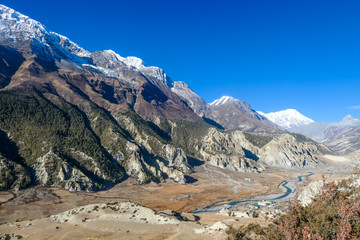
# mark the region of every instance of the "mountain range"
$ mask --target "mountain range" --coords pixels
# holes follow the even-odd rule
[[[307,125],[296,127],[290,129],[291,132],[299,133],[305,135],[314,140],[325,144],[335,151],[341,154],[349,154],[358,151],[360,148],[359,137],[360,139],[360,119],[357,119],[349,115],[346,115],[341,122],[314,122]]]
[[[314,168],[323,165],[318,156],[331,152],[326,146],[301,135],[285,131],[269,119],[256,111],[245,101],[226,96],[208,104],[185,83],[173,81],[161,68],[145,66],[142,60],[136,57],[123,57],[111,50],[89,52],[67,38],[48,29],[42,24],[4,5],[0,5],[0,189],[23,188],[38,183],[48,186],[57,186],[73,191],[93,191],[107,188],[130,177],[136,178],[140,183],[159,182],[169,178],[184,185],[197,164],[209,164],[234,171],[261,172],[269,167],[292,168]]]
[[[323,143],[331,149],[339,154],[345,155],[348,154],[359,154],[360,145],[358,140],[360,137],[360,119],[355,118],[350,115],[345,116],[341,122],[316,122],[306,117],[294,109],[288,109],[282,111],[265,114],[264,112],[257,111],[262,115],[277,125],[290,132],[304,135],[314,140],[315,141]]]

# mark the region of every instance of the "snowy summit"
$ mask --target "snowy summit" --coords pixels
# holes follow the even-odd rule
[[[66,37],[49,30],[41,23],[10,8],[0,4],[0,43],[11,43],[11,45],[15,45],[20,42],[27,41],[31,41],[32,50],[40,54],[45,50],[43,49],[52,50],[44,52],[51,52],[53,56],[43,56],[46,58],[51,59],[53,58],[58,61],[65,60],[76,64],[80,66],[90,67],[98,69],[104,74],[111,77],[116,77],[117,75],[111,71],[113,69],[104,69],[98,66],[94,65],[90,58],[92,58],[94,54],[82,48]],[[153,77],[170,88],[173,87],[173,82],[166,74],[163,69],[153,66],[145,66],[142,59],[133,56],[123,57],[111,50],[101,51],[103,59],[107,60],[110,65],[123,64],[134,67],[144,74]]]
[[[315,121],[306,117],[294,109],[286,109],[288,110],[283,110],[281,111],[268,113],[266,114],[260,111],[257,112],[262,115],[275,124],[286,129],[289,129],[294,127],[306,125],[311,123]]]
[[[236,99],[230,96],[224,96],[219,99],[214,100],[212,103],[209,104],[212,106],[219,106],[224,104],[228,102],[232,102],[236,100]]]

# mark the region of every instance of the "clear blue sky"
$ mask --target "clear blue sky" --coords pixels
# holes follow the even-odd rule
[[[358,118],[360,113],[360,1],[332,0],[321,1],[293,0],[236,0],[232,1],[224,0],[153,0],[103,1],[64,0],[60,1],[18,0],[4,0],[0,2],[43,23],[50,29],[68,37],[89,51],[112,49],[123,56],[136,56],[142,58],[147,64],[161,67],[176,81],[184,81],[208,103],[226,94],[247,101],[254,109],[266,112],[295,108],[305,115],[317,121],[339,121],[348,113]]]

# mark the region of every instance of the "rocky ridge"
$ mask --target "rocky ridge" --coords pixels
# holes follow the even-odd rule
[[[341,154],[350,154],[354,153],[360,149],[360,144],[359,146],[358,140],[360,136],[360,120],[353,117],[347,114],[342,121],[336,123],[330,122],[316,122],[303,126],[292,128],[288,131],[290,131],[302,134],[316,141],[322,142],[326,145],[331,149]]]
[[[181,97],[184,101],[186,101],[190,108],[197,114],[201,116],[202,116],[202,112],[207,109],[207,103],[190,88],[186,83],[179,81],[175,81],[171,90]]]
[[[280,136],[275,138],[262,148],[259,153],[259,156],[262,162],[266,162],[268,164],[272,166],[287,168],[315,168],[321,163],[317,157],[319,150],[316,144],[307,141],[302,142],[298,141],[295,137],[289,134],[284,134]]]
[[[261,134],[278,134],[283,133],[278,127],[261,115],[254,110],[249,104],[244,101],[227,96],[221,98],[212,102],[208,108],[202,113],[205,118],[210,119],[221,125],[223,127],[227,129],[232,129]]]

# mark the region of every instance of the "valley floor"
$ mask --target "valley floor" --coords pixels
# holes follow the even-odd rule
[[[201,214],[196,214],[201,218],[197,221],[181,221],[175,224],[157,224],[121,220],[113,223],[98,217],[108,213],[97,214],[92,211],[84,212],[81,219],[59,223],[49,216],[62,213],[71,209],[93,204],[102,204],[112,202],[125,202],[130,201],[154,210],[162,210],[167,209],[179,212],[190,212],[207,206],[220,205],[238,200],[283,193],[286,190],[278,186],[284,181],[297,181],[297,176],[307,174],[310,170],[294,171],[288,171],[269,168],[265,173],[241,173],[215,167],[207,164],[196,167],[196,172],[190,176],[191,183],[182,186],[170,180],[158,184],[138,185],[134,179],[129,179],[108,190],[94,193],[73,193],[57,188],[47,188],[39,186],[17,192],[0,192],[0,236],[7,234],[21,235],[27,239],[203,239],[205,234],[207,239],[221,239],[227,237],[221,223],[236,226],[252,222],[256,222],[266,226],[269,222],[261,213],[258,218],[246,217],[235,217],[224,214],[220,215],[216,212]],[[296,191],[287,197],[278,201],[279,206],[293,200],[294,196],[309,182],[319,180],[323,174],[332,179],[345,177],[351,173],[352,166],[344,164],[343,158],[338,164],[334,159],[328,158],[331,163],[331,167],[326,167],[316,170],[311,170],[314,174],[301,183],[294,183],[288,186]],[[214,223],[219,223],[216,230],[208,230]],[[241,211],[249,207],[244,204],[236,209]]]

